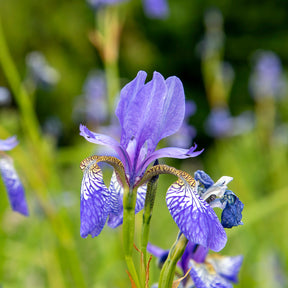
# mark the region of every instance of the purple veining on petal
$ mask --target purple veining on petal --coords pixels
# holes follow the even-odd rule
[[[18,143],[16,136],[13,136],[4,140],[1,140],[0,138],[0,151],[7,151],[12,150],[16,145],[17,147]]]
[[[187,182],[179,181],[179,180],[170,186],[166,195],[166,200],[167,206],[174,220],[187,239],[195,244],[199,244],[212,250],[217,252],[224,248],[227,240],[227,236],[214,211],[196,192],[196,189],[191,187]]]
[[[232,284],[224,278],[219,275],[214,271],[210,269],[208,269],[207,265],[203,263],[197,263],[191,259],[189,263],[189,268],[191,268],[190,272],[189,273],[194,282],[196,288],[233,288]]]
[[[208,257],[207,261],[212,264],[216,272],[221,276],[227,280],[228,280],[234,283],[238,283],[238,276],[243,260],[243,256],[241,255],[236,256],[232,257],[216,255],[213,255]]]
[[[28,206],[25,198],[25,194],[23,186],[17,173],[13,165],[13,159],[7,156],[4,156],[0,158],[0,172],[8,194],[10,204],[13,210],[18,212],[26,216],[28,216],[29,212],[28,211]]]
[[[103,228],[106,222],[108,215],[110,211],[110,196],[107,188],[104,183],[101,169],[95,165],[95,161],[93,161],[85,168],[81,188],[80,215],[81,222],[80,233],[81,237],[86,238],[89,234],[93,237],[99,235]]]
[[[110,201],[111,209],[111,213],[115,215],[118,215],[121,209],[121,203],[123,196],[123,190],[120,184],[117,179],[115,171],[114,171],[111,178],[109,187]]]
[[[123,220],[123,188],[122,188],[117,180],[117,178],[112,176],[109,189],[109,193],[112,193],[111,198],[112,199],[111,206],[114,206],[111,211],[108,221],[108,226],[112,228],[115,228],[122,224]],[[146,195],[147,185],[142,185],[144,186],[139,187],[137,191],[137,196],[135,208],[135,214],[136,214],[143,209],[145,203],[145,199]]]

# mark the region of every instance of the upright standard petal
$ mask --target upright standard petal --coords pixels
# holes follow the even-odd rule
[[[120,100],[117,107],[115,113],[119,120],[122,129],[121,134],[121,145],[125,148],[127,148],[129,143],[135,136],[141,124],[142,117],[145,112],[145,105],[146,99],[141,99],[138,97],[138,93],[144,86],[147,75],[147,73],[143,71],[139,71],[135,79],[130,82],[124,87],[122,89],[120,95]]]
[[[145,116],[142,120],[141,135],[139,132],[139,145],[143,145],[147,139],[147,149],[148,155],[154,151],[160,140],[177,132],[181,126],[185,113],[185,99],[184,90],[181,81],[176,77],[170,77],[165,81],[162,75],[158,72],[154,72],[152,80],[145,85],[139,93],[139,98],[147,98],[147,104],[145,108]]]
[[[196,244],[199,244],[212,250],[217,252],[224,248],[227,240],[227,236],[214,211],[196,192],[196,187],[191,186],[183,179],[179,180],[170,186],[166,195],[166,202],[171,215],[178,226],[188,240]]]
[[[18,143],[17,138],[16,140],[16,136],[11,136],[13,137],[8,138],[5,140],[0,140],[0,151],[7,151],[13,149]]]
[[[107,188],[104,183],[103,178],[102,172],[98,165],[97,165],[96,161],[90,161],[84,169],[84,173],[81,188],[80,211],[80,218],[81,222],[80,233],[81,237],[86,238],[89,234],[93,237],[99,235],[103,228],[105,224],[110,211],[110,196]]]
[[[28,206],[25,198],[25,194],[23,186],[17,173],[13,165],[13,159],[7,156],[4,156],[0,158],[0,173],[2,176],[3,181],[7,190],[8,195],[10,204],[13,210],[18,212],[26,216],[28,216]],[[9,140],[12,142],[15,141],[12,139],[13,141]]]
[[[135,79],[124,87],[121,92],[121,99],[116,110],[116,114],[119,119],[122,129],[121,145],[127,150],[137,169],[142,162],[144,158],[149,156],[155,150],[158,143],[161,139],[175,133],[180,127],[184,118],[185,110],[185,99],[183,87],[181,81],[176,77],[169,77],[166,81],[160,73],[154,72],[152,80],[146,84],[144,84],[146,77],[146,72],[140,71]],[[144,145],[145,149],[143,150]]]

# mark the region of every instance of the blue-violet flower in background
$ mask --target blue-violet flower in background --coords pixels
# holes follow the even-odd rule
[[[93,156],[82,161],[81,168],[84,172],[81,189],[81,199],[80,214],[81,222],[80,233],[82,237],[87,237],[90,233],[92,237],[99,235],[109,217],[108,225],[114,228],[121,224],[123,219],[123,188],[128,186],[130,190],[138,187],[135,213],[139,212],[144,206],[146,191],[145,183],[137,185],[141,180],[149,164],[159,158],[168,157],[181,159],[198,156],[203,151],[195,151],[196,145],[188,149],[172,147],[163,148],[155,151],[157,145],[160,140],[173,134],[179,129],[183,121],[185,112],[185,99],[184,90],[181,82],[175,75],[165,80],[161,74],[154,72],[153,79],[145,84],[147,75],[144,71],[140,71],[135,79],[129,83],[121,90],[120,99],[116,111],[121,127],[121,138],[120,143],[111,137],[105,135],[92,132],[84,125],[80,125],[80,135],[90,142],[112,148],[117,154],[119,159],[107,156]],[[102,173],[97,163],[103,161],[111,164],[115,170],[109,188],[105,186]]]
[[[148,17],[153,18],[159,18],[159,19],[167,17],[169,13],[169,9],[168,7],[167,0],[143,0],[143,5],[145,13]],[[92,8],[97,9],[109,5],[117,4],[118,3],[128,1],[126,0],[87,0],[88,4],[90,4]]]
[[[4,140],[0,140],[0,173],[2,177],[4,184],[6,188],[10,204],[13,210],[27,216],[28,214],[28,207],[26,202],[24,189],[19,177],[14,167],[12,158],[7,155],[1,151],[8,151],[14,148],[18,144],[17,140],[15,136],[14,136]]]
[[[277,99],[284,95],[287,85],[284,74],[283,69],[280,58],[274,52],[270,51],[257,51],[254,56],[255,64],[253,68],[253,71],[250,77],[250,81],[249,85],[250,91],[252,95],[255,100],[260,100],[263,98],[267,98],[271,97]]]
[[[200,245],[189,242],[188,243],[185,250],[178,264],[184,276],[188,270],[191,278],[191,279],[185,278],[180,284],[184,283],[182,287],[211,288],[209,287],[233,288],[232,283],[238,283],[238,276],[243,260],[243,256],[239,255],[234,257],[222,256],[216,254],[212,255],[208,255],[208,249]],[[158,247],[148,243],[147,249],[150,253],[158,258],[158,263],[160,267],[164,264],[170,250],[164,250]]]

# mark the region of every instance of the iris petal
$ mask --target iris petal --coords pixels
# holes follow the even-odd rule
[[[235,226],[241,225],[243,224],[242,219],[242,213],[244,206],[244,205],[235,194],[231,191],[227,190],[224,195],[223,199],[228,199],[225,207],[222,212],[221,217],[221,224],[222,224],[224,228],[231,228]]]
[[[166,81],[160,73],[154,72],[152,80],[144,85],[146,77],[146,72],[140,71],[135,79],[125,86],[121,92],[121,99],[116,110],[116,114],[119,119],[122,128],[121,145],[128,150],[128,144],[130,158],[138,160],[139,154],[144,145],[147,145],[145,158],[155,150],[158,143],[162,138],[172,135],[180,128],[184,118],[185,110],[185,99],[184,90],[181,81],[176,77],[169,77]],[[135,141],[135,145],[131,146],[131,141]],[[140,163],[145,157],[140,157]]]
[[[87,166],[84,171],[84,173],[81,188],[80,215],[81,220],[80,235],[84,238],[91,234],[92,237],[99,235],[103,228],[107,219],[108,215],[110,211],[110,198],[107,187],[104,184],[102,172],[98,165],[92,160]]]
[[[232,257],[216,255],[213,255],[208,257],[207,261],[212,264],[216,272],[220,275],[226,279],[235,283],[238,283],[238,276],[243,260],[243,256],[241,255],[236,256]]]
[[[0,140],[0,151],[7,151],[13,149],[18,143],[17,138],[16,140],[16,136],[13,136],[4,140]]]
[[[189,264],[189,268],[191,268],[191,269],[189,273],[194,282],[196,288],[233,288],[232,284],[224,278],[217,274],[212,265],[210,264],[211,265],[204,263],[196,263],[195,261],[191,260],[190,260]]]
[[[95,133],[89,130],[86,126],[81,124],[80,127],[80,135],[84,137],[89,142],[93,143],[110,147],[116,152],[124,165],[126,169],[130,164],[129,158],[126,152],[115,139],[109,136],[103,134]]]
[[[179,180],[171,185],[168,190],[166,196],[166,202],[171,215],[178,226],[188,240],[196,244],[199,244],[214,251],[220,251],[225,245],[227,240],[227,236],[214,211],[205,201],[200,198],[196,191],[195,187],[191,187],[186,181]]]
[[[200,182],[200,184],[204,185],[205,189],[207,189],[214,184],[214,182],[208,174],[201,170],[197,170],[194,174],[195,181],[196,180]]]
[[[108,223],[107,223],[109,227],[114,228],[115,228],[122,224],[123,220],[123,192],[124,194],[123,188],[118,181],[116,176],[113,175],[111,179],[109,190],[110,193],[112,193],[111,197],[113,199],[111,203],[112,209],[111,207],[111,212],[109,216]],[[141,185],[137,190],[137,196],[135,210],[135,214],[136,214],[143,209],[145,203],[145,199],[146,195],[147,185]]]
[[[141,171],[145,170],[146,167],[151,163],[157,159],[169,157],[170,158],[180,159],[184,159],[192,157],[195,157],[202,153],[204,149],[203,149],[199,151],[191,152],[192,151],[191,149],[187,149],[172,147],[167,147],[165,148],[164,148],[157,150],[151,154],[150,155],[150,156],[146,158],[142,165],[142,169]]]
[[[130,82],[124,87],[122,89],[120,95],[120,100],[115,113],[119,120],[122,129],[121,134],[121,145],[126,148],[127,148],[129,141],[134,138],[137,133],[139,126],[140,128],[143,113],[145,113],[145,105],[143,106],[142,100],[145,102],[145,99],[140,99],[138,95],[139,90],[143,88],[147,75],[145,71],[139,71],[135,79]]]
[[[24,189],[19,177],[13,165],[13,159],[7,156],[5,156],[0,158],[0,172],[2,176],[3,181],[7,190],[8,195],[10,204],[13,210],[18,212],[26,216],[29,214],[28,209],[27,202],[26,202]]]

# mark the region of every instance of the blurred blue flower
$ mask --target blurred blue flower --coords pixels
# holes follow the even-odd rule
[[[11,96],[9,90],[7,88],[3,87],[0,86],[0,106],[3,105],[5,105],[10,104],[11,100]]]
[[[52,87],[57,84],[60,79],[60,76],[57,70],[52,67],[48,64],[46,58],[41,52],[35,51],[29,53],[26,57],[26,63],[28,70],[28,75],[34,83],[35,85],[40,87],[44,89],[48,89]]]
[[[164,18],[168,16],[169,10],[167,2],[167,0],[143,0],[143,2],[144,10],[147,16],[151,18],[160,18],[158,19]],[[128,1],[126,0],[87,0],[88,4],[94,9],[98,9],[105,6],[123,2]]]
[[[81,168],[84,172],[81,190],[81,224],[80,233],[82,237],[87,237],[89,233],[93,237],[100,233],[109,215],[108,226],[115,227],[122,223],[123,215],[123,207],[122,202],[124,185],[130,188],[138,187],[135,213],[143,209],[146,192],[146,186],[137,186],[149,164],[160,158],[167,157],[183,159],[199,155],[202,151],[195,152],[196,146],[186,149],[172,147],[155,150],[160,140],[175,133],[180,127],[184,119],[185,107],[185,96],[181,81],[176,77],[170,77],[165,80],[161,74],[154,72],[153,79],[145,85],[146,75],[145,71],[140,71],[135,79],[129,83],[121,90],[120,99],[116,111],[121,127],[121,138],[120,143],[111,137],[105,135],[92,132],[83,125],[80,125],[80,135],[90,142],[110,147],[116,152],[119,158],[93,156],[82,161]],[[109,189],[105,186],[101,170],[96,163],[100,161],[107,162],[116,168],[111,180]]]
[[[255,124],[254,116],[252,112],[247,111],[237,116],[232,116],[228,108],[220,107],[216,107],[211,110],[209,115],[205,123],[205,129],[208,135],[212,137],[218,138],[229,137],[239,135],[251,130]]]
[[[197,46],[196,49],[199,55],[204,58],[209,58],[213,57],[220,52],[223,48],[225,36],[223,30],[223,18],[222,14],[220,10],[215,8],[211,8],[206,11],[204,17],[204,21],[206,32],[204,37]]]
[[[76,119],[80,118],[82,122],[84,118],[88,123],[97,126],[106,122],[109,118],[108,104],[107,93],[107,84],[105,74],[102,70],[97,70],[90,73],[89,74],[84,84],[83,93],[76,101],[74,112],[74,116]],[[94,111],[97,110],[97,113]]]
[[[212,255],[208,255],[208,249],[202,246],[188,242],[185,250],[180,260],[177,264],[181,269],[184,276],[188,270],[191,278],[191,279],[184,278],[181,283],[183,287],[208,288],[212,287],[231,288],[233,283],[238,283],[238,276],[243,260],[243,256],[233,256],[235,257],[221,256],[216,254]],[[147,251],[158,258],[158,263],[161,268],[168,256],[169,250],[164,250],[149,243],[148,242]]]
[[[231,116],[229,110],[225,108],[219,107],[220,108],[216,108],[212,109],[206,121],[205,125],[205,129],[208,135],[218,138],[226,137],[227,136],[231,135],[231,133],[233,129],[233,121]]]
[[[28,217],[28,207],[26,202],[24,189],[20,179],[14,167],[12,158],[1,151],[8,151],[14,148],[18,143],[15,136],[14,136],[4,140],[0,140],[0,173],[7,191],[10,204],[13,210],[18,212]]]
[[[276,98],[283,96],[287,85],[284,77],[283,70],[280,58],[272,51],[259,51],[255,53],[254,59],[255,63],[253,71],[250,77],[250,81],[249,85],[250,91],[254,99],[258,100],[269,97]]]

